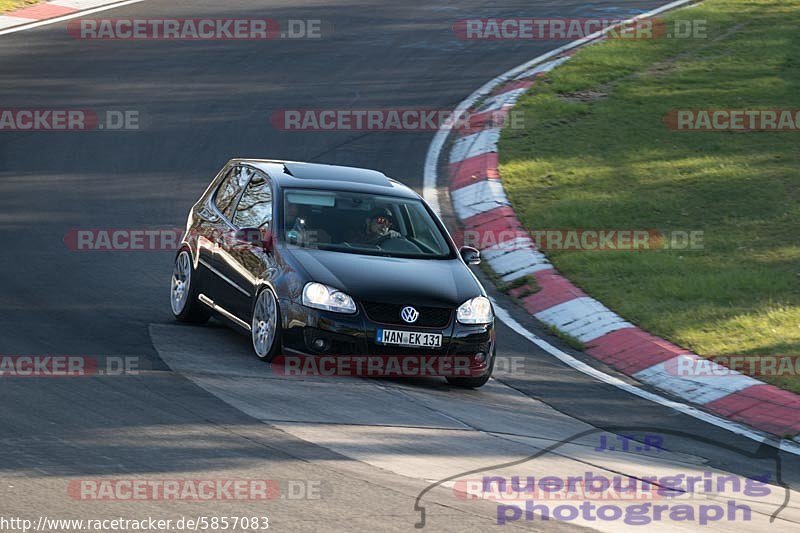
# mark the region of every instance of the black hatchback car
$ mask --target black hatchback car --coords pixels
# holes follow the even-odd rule
[[[308,356],[381,355],[467,356],[471,373],[465,376],[446,376],[453,385],[478,388],[489,380],[495,361],[494,313],[489,298],[468,265],[480,263],[479,252],[470,247],[457,248],[440,219],[415,191],[375,170],[285,161],[233,159],[219,173],[189,213],[186,232],[176,257],[171,286],[171,308],[178,321],[203,323],[213,314],[250,334],[256,355],[268,362],[280,353]]]

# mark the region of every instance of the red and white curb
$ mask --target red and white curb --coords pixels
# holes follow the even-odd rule
[[[74,18],[79,16],[142,2],[142,0],[52,0],[4,13],[0,17],[0,36]]]
[[[800,448],[792,441],[769,438],[764,433],[781,437],[800,434],[800,396],[707,361],[703,376],[682,375],[677,369],[692,368],[691,361],[701,360],[699,356],[646,332],[627,321],[584,292],[558,273],[529,238],[509,203],[498,170],[497,144],[500,132],[497,127],[455,138],[448,153],[445,149],[448,131],[438,131],[429,149],[425,172],[425,197],[438,211],[439,207],[436,185],[439,155],[445,150],[448,164],[448,187],[453,208],[463,227],[477,242],[487,263],[504,282],[531,275],[541,290],[519,299],[524,308],[541,322],[557,328],[584,343],[587,353],[629,376],[701,407],[707,412],[613,382],[618,380],[587,367],[549,344],[546,350],[585,373],[602,374],[607,382],[737,433],[800,454]],[[455,113],[508,112],[536,78],[569,60],[577,47],[604,39],[605,32],[598,33],[560,48],[516,68],[485,84],[456,108]],[[635,18],[649,17],[696,2],[692,0],[680,0]],[[526,331],[526,336],[541,346],[548,343]],[[512,296],[521,295],[527,288],[523,286],[510,291]],[[508,322],[510,316],[502,309],[498,316]],[[518,331],[524,328],[515,322]],[[740,423],[759,431],[754,432]]]

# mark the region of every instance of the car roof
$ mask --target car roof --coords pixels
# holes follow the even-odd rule
[[[410,188],[378,171],[363,168],[282,160],[235,158],[229,163],[248,164],[264,172],[281,188],[306,188],[328,190],[335,190],[412,198],[419,198],[418,194]]]

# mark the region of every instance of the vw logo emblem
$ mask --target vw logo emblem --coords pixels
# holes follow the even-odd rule
[[[410,306],[405,306],[401,311],[400,315],[403,320],[407,323],[411,324],[417,321],[419,314],[415,308]]]

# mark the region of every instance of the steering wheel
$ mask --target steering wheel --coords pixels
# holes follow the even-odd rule
[[[375,241],[374,245],[380,247],[382,244],[388,240],[395,238],[391,233],[388,233],[377,239],[379,240]]]

